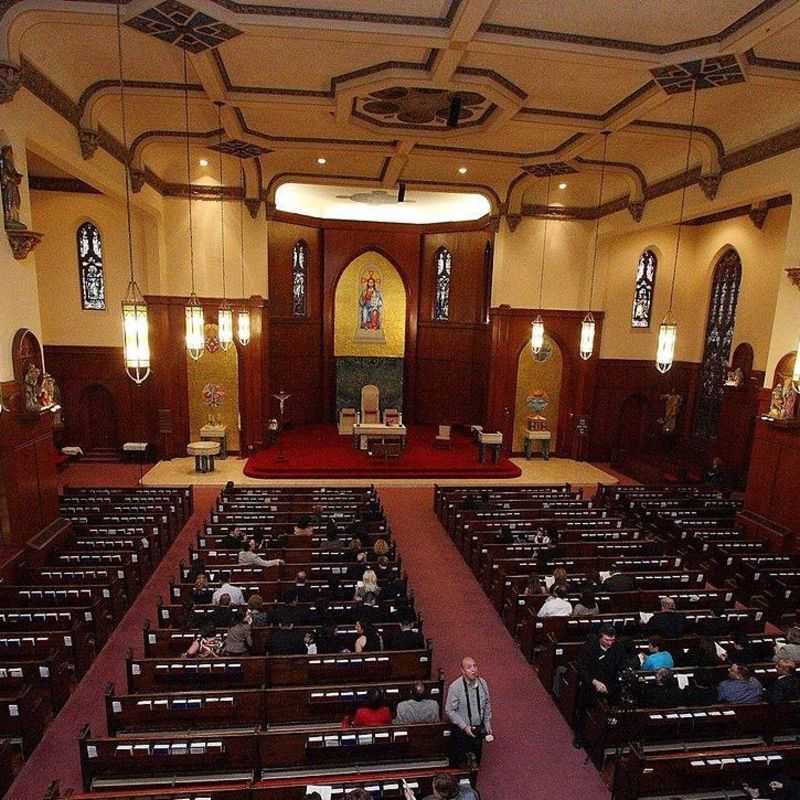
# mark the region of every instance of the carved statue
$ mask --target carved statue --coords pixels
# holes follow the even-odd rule
[[[676,430],[677,418],[683,403],[683,398],[673,388],[670,392],[661,396],[661,399],[665,401],[665,410],[663,418],[659,421],[662,426],[662,431],[666,434],[674,434]]]
[[[41,372],[35,364],[30,364],[25,374],[24,380],[25,392],[25,407],[28,412],[39,412],[41,409],[39,403],[39,389]]]
[[[41,378],[39,386],[38,401],[40,410],[46,410],[52,408],[56,403],[57,388],[53,376],[48,373],[44,373]]]
[[[19,187],[23,176],[15,169],[13,151],[9,144],[0,148],[0,192],[2,196],[4,219],[6,228],[21,228],[25,227],[20,221],[20,214],[21,196]]]
[[[791,419],[794,415],[796,400],[796,394],[793,388],[791,377],[787,377],[780,381],[776,384],[772,391],[770,408],[768,414],[770,418],[781,420],[786,419]]]

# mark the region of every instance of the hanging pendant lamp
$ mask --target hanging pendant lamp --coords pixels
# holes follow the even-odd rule
[[[186,148],[188,226],[190,258],[191,286],[191,293],[185,309],[185,330],[186,346],[190,357],[194,360],[199,360],[205,351],[204,312],[195,292],[192,210],[191,195],[191,175],[188,86],[188,75],[187,54],[184,48],[183,53],[183,64],[185,119]]]
[[[226,298],[225,250],[224,239],[224,196],[223,189],[224,183],[222,142],[223,132],[221,112],[222,102],[217,102],[219,137],[219,170],[220,192],[220,227],[222,286],[222,301],[218,309],[218,341],[223,351],[227,351],[233,343],[234,334],[233,329],[233,312]]]
[[[656,359],[656,369],[663,374],[669,371],[673,365],[678,333],[678,326],[672,314],[674,295],[685,207],[686,194],[688,185],[689,167],[690,160],[696,109],[697,91],[697,78],[693,82],[689,137],[687,147],[678,227],[668,310],[659,328]]]
[[[240,256],[241,274],[242,296],[245,297],[244,244],[244,216],[245,194],[245,178],[243,164],[241,170],[240,226]],[[250,311],[245,305],[237,311],[237,337],[241,346],[246,346],[249,342],[251,335],[251,324]]]
[[[134,276],[133,263],[133,245],[129,175],[129,157],[127,139],[126,110],[124,91],[121,22],[121,12],[119,2],[116,6],[116,25],[123,148],[126,155],[126,160],[123,169],[125,187],[129,273],[129,281],[124,299],[121,304],[123,336],[123,356],[126,373],[131,380],[139,386],[150,376],[151,366],[150,359],[148,309]]]
[[[544,322],[541,315],[541,311],[543,300],[543,288],[545,265],[547,234],[550,185],[552,176],[548,173],[546,189],[545,217],[543,237],[542,253],[540,275],[539,298],[539,308],[540,310],[531,325],[531,335],[530,344],[533,354],[536,355],[543,349],[545,333]]]

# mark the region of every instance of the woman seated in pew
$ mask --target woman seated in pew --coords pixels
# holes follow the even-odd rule
[[[582,592],[579,602],[575,605],[572,612],[572,616],[576,617],[585,616],[592,616],[600,613],[600,609],[593,590],[587,589]]]
[[[378,538],[375,542],[373,546],[373,551],[376,557],[388,556],[391,551],[391,548],[388,542],[383,538]]]
[[[388,556],[382,555],[378,557],[374,570],[379,584],[381,584],[392,577],[393,572],[391,563]]]
[[[525,587],[522,593],[525,596],[536,596],[548,594],[546,586],[543,580],[537,575],[532,575],[527,578]]]
[[[223,647],[222,654],[226,656],[241,656],[250,654],[253,648],[253,644],[250,624],[246,620],[245,612],[238,608],[233,611],[233,623],[226,633]]]
[[[266,626],[270,624],[270,620],[268,612],[264,608],[264,601],[260,594],[254,593],[248,597],[246,612],[246,618],[251,625]]]
[[[374,727],[392,725],[392,712],[385,702],[383,693],[378,687],[372,687],[367,693],[366,704],[358,708],[352,718],[346,717],[344,723],[344,727]]]
[[[364,620],[360,620],[355,623],[356,637],[354,648],[356,653],[383,650],[383,642],[379,633],[373,624]]]
[[[352,600],[364,602],[368,596],[372,595],[376,601],[379,597],[381,592],[375,571],[371,569],[367,569],[363,573],[361,580],[358,583]]]
[[[567,592],[569,592],[571,588],[569,583],[567,570],[562,567],[556,567],[552,574],[553,583],[551,589],[554,587],[562,587]]]
[[[192,591],[192,604],[206,605],[212,602],[213,591],[209,585],[208,579],[205,573],[201,573],[197,575]]]
[[[213,620],[205,620],[201,623],[199,632],[183,655],[186,658],[213,658],[218,656],[222,648],[222,640],[216,633]]]
[[[675,655],[676,664],[683,666],[691,666],[710,667],[719,666],[722,662],[721,658],[717,651],[717,646],[713,639],[707,636],[701,636],[696,647],[687,648],[682,652],[678,651]]]
[[[563,585],[555,584],[551,587],[550,595],[540,608],[537,614],[538,618],[555,617],[570,617],[573,611],[573,606],[567,599],[567,592]]]

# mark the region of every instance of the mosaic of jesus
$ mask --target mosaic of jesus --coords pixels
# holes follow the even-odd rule
[[[384,305],[381,287],[381,278],[380,273],[374,270],[367,270],[361,275],[358,300],[359,308],[359,336],[382,337],[384,325]]]

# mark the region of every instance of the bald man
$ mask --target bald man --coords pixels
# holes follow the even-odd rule
[[[491,702],[487,683],[479,674],[478,666],[474,658],[466,656],[461,661],[461,676],[451,683],[448,689],[445,707],[446,715],[452,726],[451,744],[452,750],[451,757],[455,766],[479,764],[481,759],[483,741],[493,742]]]

